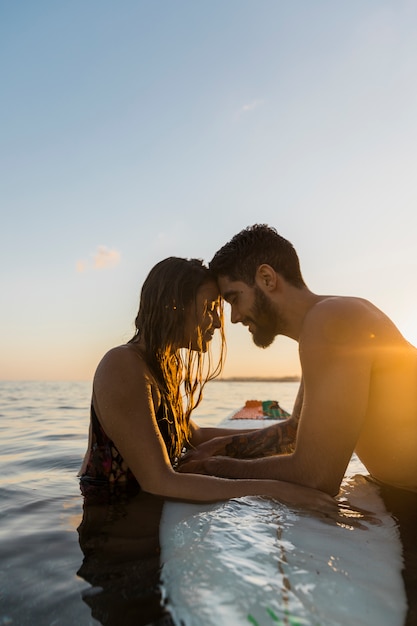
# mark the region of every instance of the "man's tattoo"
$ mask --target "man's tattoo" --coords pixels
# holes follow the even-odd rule
[[[285,422],[274,425],[267,428],[258,430],[254,432],[234,436],[229,444],[225,445],[225,455],[236,458],[257,458],[279,454],[288,454],[294,451],[298,420],[288,420]]]

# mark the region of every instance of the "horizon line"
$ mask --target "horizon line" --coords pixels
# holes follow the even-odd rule
[[[297,375],[286,375],[282,376],[230,376],[213,378],[210,382],[280,382],[300,382],[301,377]],[[19,379],[15,378],[0,378],[0,383],[91,383],[93,379],[71,378],[66,379],[62,378],[57,379],[49,378],[42,379],[30,378],[23,378]]]
[[[234,376],[220,377],[212,379],[215,382],[248,382],[252,381],[257,382],[257,381],[264,382],[300,382],[301,377],[297,375],[287,375],[285,376]]]

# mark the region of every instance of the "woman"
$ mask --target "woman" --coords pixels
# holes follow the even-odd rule
[[[292,484],[271,480],[233,480],[201,475],[175,472],[175,467],[183,450],[200,444],[214,437],[236,431],[214,428],[199,428],[191,419],[191,412],[201,401],[203,384],[220,373],[224,343],[221,307],[217,285],[210,272],[200,260],[171,257],[160,262],[152,269],[143,285],[139,310],[136,320],[136,334],[128,343],[110,350],[101,361],[95,374],[93,386],[89,445],[81,472],[81,483],[85,494],[91,486],[106,485],[112,488],[132,486],[161,497],[193,501],[216,501],[247,495],[264,495],[276,498],[288,504],[331,510],[335,507],[332,499],[313,490]],[[209,348],[215,330],[221,333],[221,351],[219,363],[213,368]]]

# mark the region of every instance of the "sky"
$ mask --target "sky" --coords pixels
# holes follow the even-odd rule
[[[75,0],[67,2],[21,0],[18,4],[0,0],[1,139],[0,144],[1,259],[0,380],[90,380],[103,353],[132,337],[142,282],[153,265],[167,256],[198,257],[206,261],[237,232],[253,223],[268,223],[295,245],[306,282],[314,293],[362,296],[386,311],[410,342],[417,344],[417,37],[417,0],[292,0],[122,0]],[[255,347],[246,328],[227,323],[228,352],[223,376],[280,376],[300,374],[296,342],[280,336],[266,351]]]

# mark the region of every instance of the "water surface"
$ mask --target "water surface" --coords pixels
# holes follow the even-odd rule
[[[0,625],[31,626],[35,625],[64,626],[97,624],[122,625],[168,624],[170,620],[161,605],[161,594],[157,588],[159,567],[158,524],[162,505],[160,500],[139,494],[123,502],[94,503],[85,508],[77,476],[87,443],[91,383],[84,382],[0,382],[0,555]],[[291,410],[298,387],[297,383],[233,382],[213,382],[207,386],[204,400],[193,417],[200,426],[214,426],[248,399],[278,399],[284,408]],[[258,529],[254,529],[254,536],[246,539],[255,542]]]

